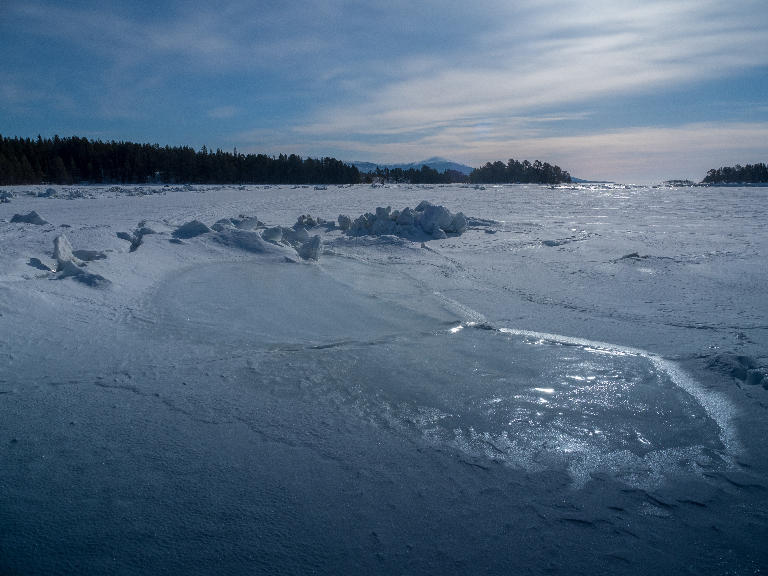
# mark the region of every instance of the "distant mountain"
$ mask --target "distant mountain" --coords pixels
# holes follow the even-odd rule
[[[412,168],[418,170],[425,165],[442,173],[447,169],[454,170],[468,175],[472,172],[473,168],[469,166],[440,157],[434,157],[423,161],[411,163],[393,164],[379,164],[370,162],[354,161],[345,161],[346,164],[350,164],[357,167],[361,172],[365,173],[374,171],[378,168],[382,169],[387,168],[391,169],[398,168],[405,170]]]

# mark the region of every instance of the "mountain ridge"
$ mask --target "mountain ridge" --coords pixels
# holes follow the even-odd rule
[[[382,169],[386,168],[391,169],[399,168],[403,170],[407,170],[412,168],[418,170],[425,165],[441,173],[448,169],[457,171],[467,175],[471,173],[474,168],[442,157],[433,157],[423,161],[408,163],[393,163],[389,164],[359,161],[342,161],[346,164],[352,165],[358,168],[361,172],[365,173],[374,171],[378,168]]]

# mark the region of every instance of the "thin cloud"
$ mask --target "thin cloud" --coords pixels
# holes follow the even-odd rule
[[[416,67],[407,61],[400,67],[405,77],[372,90],[356,101],[352,99],[336,109],[321,109],[312,129],[332,133],[335,127],[364,134],[417,132],[436,123],[451,123],[479,117],[503,117],[530,113],[542,108],[587,101],[593,98],[648,92],[711,79],[768,63],[768,17],[740,12],[736,5],[732,12],[713,21],[714,4],[684,2],[634,3],[635,8],[626,10],[622,3],[607,5],[578,3],[577,24],[564,29],[561,18],[551,18],[545,22],[541,11],[530,16],[538,37],[521,44],[519,36],[495,37],[495,47],[483,56],[484,62],[472,62],[470,67],[448,66],[441,59],[430,65],[421,56]],[[575,6],[573,2],[551,2],[545,8]],[[578,25],[592,30],[591,34],[582,33]],[[520,58],[521,46],[526,57]]]
[[[232,106],[222,106],[216,108],[210,109],[207,114],[209,118],[224,119],[230,119],[235,117],[241,114],[242,110],[240,108]]]
[[[606,102],[665,93],[672,99],[686,90],[768,67],[768,14],[763,0],[664,0],[515,0],[479,0],[471,6],[459,0],[433,0],[415,3],[404,0],[307,0],[299,6],[283,3],[260,3],[257,11],[251,1],[162,3],[146,14],[131,6],[43,0],[7,2],[7,17],[0,28],[19,56],[0,63],[0,105],[6,115],[24,117],[17,126],[29,126],[32,112],[56,124],[54,96],[78,105],[66,110],[68,126],[92,119],[89,130],[111,132],[125,125],[153,140],[177,141],[181,127],[197,141],[256,149],[323,155],[344,151],[346,156],[405,161],[437,154],[474,164],[508,155],[577,158],[567,143],[595,150],[599,142],[612,142],[629,151],[633,143],[619,139],[622,121],[636,125],[657,123],[649,111],[643,120],[613,120],[612,132],[598,128]],[[763,119],[764,106],[753,97],[733,108],[710,106],[710,120]],[[237,118],[243,131],[222,136],[222,120]],[[36,106],[26,106],[19,94],[31,94]],[[630,126],[625,129],[639,137],[646,128]],[[39,46],[55,46],[43,56]],[[687,141],[671,138],[682,147]]]

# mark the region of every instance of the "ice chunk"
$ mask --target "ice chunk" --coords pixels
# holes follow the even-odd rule
[[[319,218],[315,219],[311,215],[307,214],[308,215],[302,215],[298,217],[297,221],[294,226],[294,228],[299,227],[313,227],[317,225],[322,223],[322,219]]]
[[[391,220],[387,219],[377,219],[373,224],[371,228],[371,234],[378,236],[392,233],[395,226],[395,222]]]
[[[446,233],[442,230],[441,229],[437,229],[436,231],[432,233],[433,238],[437,240],[439,240],[447,238],[447,237]]]
[[[453,218],[452,227],[452,232],[460,234],[464,233],[467,229],[467,220],[465,216],[462,212],[458,212]]]
[[[258,226],[258,219],[255,217],[248,217],[238,221],[235,225],[236,228],[242,230],[255,230]]]
[[[66,236],[60,235],[54,239],[54,249],[53,256],[57,263],[57,270],[62,270],[65,264],[69,262],[79,266],[83,264],[79,259],[74,256],[71,245]]]
[[[307,242],[298,247],[297,250],[298,254],[304,259],[317,261],[322,251],[322,240],[319,235],[315,235]]]
[[[415,209],[416,212],[421,212],[423,211],[428,207],[433,205],[429,202],[425,200],[423,200]]]
[[[50,223],[42,218],[34,211],[32,211],[28,215],[16,214],[11,218],[11,223],[25,223],[37,225],[42,225]]]
[[[341,214],[338,216],[338,220],[339,228],[342,230],[349,230],[352,223],[352,219],[348,216],[342,215]]]
[[[291,229],[293,228],[282,228],[282,240],[286,242],[295,248],[297,248],[310,240],[309,234],[305,228]]]
[[[405,208],[402,212],[401,211],[396,219],[396,223],[401,226],[411,226],[414,224],[416,216],[413,211],[409,208]]]
[[[232,222],[229,218],[219,220],[211,226],[211,229],[218,232],[222,232],[224,229],[228,229],[235,228],[234,224]]]
[[[176,229],[172,234],[173,238],[188,239],[213,231],[207,225],[197,220],[188,222]]]
[[[270,242],[274,242],[276,243],[281,241],[283,236],[281,227],[265,228],[261,233],[263,240]]]
[[[453,216],[445,207],[437,205],[430,205],[425,208],[420,220],[422,230],[426,233],[434,236],[438,234],[438,231],[446,231],[452,229],[453,223]]]

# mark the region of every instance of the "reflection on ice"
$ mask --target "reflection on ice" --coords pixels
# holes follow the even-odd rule
[[[721,439],[721,428],[697,400],[646,356],[626,353],[611,355],[604,349],[536,343],[522,337],[485,330],[464,330],[460,335],[441,332],[412,338],[400,337],[371,346],[350,345],[324,351],[264,352],[255,363],[254,386],[268,386],[274,394],[295,398],[346,412],[350,417],[363,418],[381,427],[438,446],[447,444],[475,456],[492,459],[531,471],[549,468],[567,469],[578,486],[593,472],[608,472],[634,486],[651,487],[670,477],[729,465],[728,451]]]
[[[187,339],[223,342],[244,349],[251,367],[246,385],[269,390],[273,395],[321,410],[341,411],[350,418],[363,419],[386,431],[438,446],[451,446],[479,458],[491,459],[529,471],[555,468],[568,471],[578,487],[593,473],[608,473],[636,487],[652,487],[667,478],[728,466],[738,447],[731,423],[730,404],[703,390],[670,362],[638,350],[589,341],[468,323],[446,329],[457,320],[442,300],[406,281],[387,287],[383,279],[339,281],[348,264],[331,271],[291,264],[255,268],[240,263],[192,270],[160,289],[158,308],[170,316],[160,326],[184,326]]]

